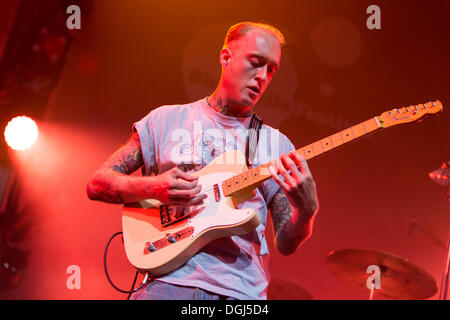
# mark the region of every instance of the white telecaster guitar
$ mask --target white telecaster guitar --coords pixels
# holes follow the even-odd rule
[[[131,264],[141,271],[147,271],[153,276],[166,274],[181,266],[204,246],[211,241],[218,238],[244,234],[256,228],[260,222],[259,215],[252,209],[236,209],[237,204],[253,197],[255,188],[271,177],[268,168],[270,162],[252,169],[247,168],[244,155],[239,151],[229,151],[216,158],[205,167],[193,174],[199,177],[199,182],[203,187],[202,192],[208,195],[203,205],[186,207],[164,205],[158,201],[150,199],[127,204],[123,208],[122,220],[125,251]],[[436,101],[423,104],[392,110],[304,147],[295,151],[308,160],[314,158],[349,142],[382,128],[413,122],[428,114],[436,114],[443,110],[441,102]]]

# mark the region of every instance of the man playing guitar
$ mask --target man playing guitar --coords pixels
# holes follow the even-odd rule
[[[216,89],[210,96],[190,104],[161,107],[151,111],[147,116],[134,124],[131,139],[111,156],[92,176],[87,186],[87,192],[90,199],[113,203],[126,203],[155,198],[166,205],[191,206],[201,205],[207,197],[196,177],[191,174],[227,150],[245,150],[245,143],[253,108],[266,89],[280,65],[281,49],[285,42],[284,36],[274,26],[244,21],[233,26],[228,30],[220,56],[222,71],[220,80]],[[301,244],[311,236],[314,220],[319,208],[315,183],[305,159],[299,155],[287,137],[267,125],[263,125],[258,146],[259,154],[252,164],[256,165],[278,159],[270,169],[272,177],[255,190],[255,196],[238,206],[254,208],[262,221],[255,230],[243,235],[217,239],[209,243],[183,265],[170,273],[160,276],[134,295],[133,299],[266,299],[269,279],[268,266],[268,251],[264,233],[268,210],[272,215],[276,248],[284,255],[292,254]],[[145,176],[133,176],[129,175],[144,165]]]

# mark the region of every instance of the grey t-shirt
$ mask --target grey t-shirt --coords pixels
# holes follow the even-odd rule
[[[251,117],[237,118],[223,115],[210,108],[204,98],[191,104],[163,106],[151,111],[149,114],[133,125],[140,138],[146,174],[160,174],[176,166],[187,172],[191,172],[199,170],[224,152],[231,150],[240,150],[244,155],[247,133]],[[240,299],[266,299],[269,279],[268,264],[269,253],[264,233],[268,210],[268,205],[280,188],[273,179],[269,179],[256,189],[256,197],[239,204],[238,208],[254,208],[261,218],[261,223],[256,229],[244,235],[218,239],[211,242],[178,269],[156,279],[165,282],[185,286],[198,287],[215,293]],[[287,136],[266,125],[262,126],[257,152],[252,165],[255,167],[280,157],[282,153],[287,153],[295,149]]]

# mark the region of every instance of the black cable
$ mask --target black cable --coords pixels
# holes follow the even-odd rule
[[[138,274],[139,273],[137,269],[135,275],[130,291],[131,289],[131,291],[135,289],[134,288],[138,275]],[[127,300],[129,300],[131,296],[132,292],[130,292],[127,297]]]
[[[116,232],[110,239],[107,244],[104,255],[104,268],[107,279],[113,288],[122,293],[128,293],[129,295],[127,299],[129,299],[132,293],[136,292],[144,287],[147,283],[149,276],[147,272],[142,283],[138,288],[134,289],[133,288],[137,279],[137,278],[139,271],[136,271],[136,273],[131,290],[127,291],[128,290],[123,290],[119,288],[115,285],[114,284],[110,278],[107,269],[107,265],[106,261],[107,257],[107,253],[109,246],[111,242],[117,235],[122,234],[124,233],[122,232]]]

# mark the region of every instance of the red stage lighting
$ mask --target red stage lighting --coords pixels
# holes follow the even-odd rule
[[[13,149],[22,151],[28,149],[36,142],[38,135],[38,128],[34,120],[26,116],[18,116],[9,121],[5,129],[4,133],[5,139],[8,145]]]

